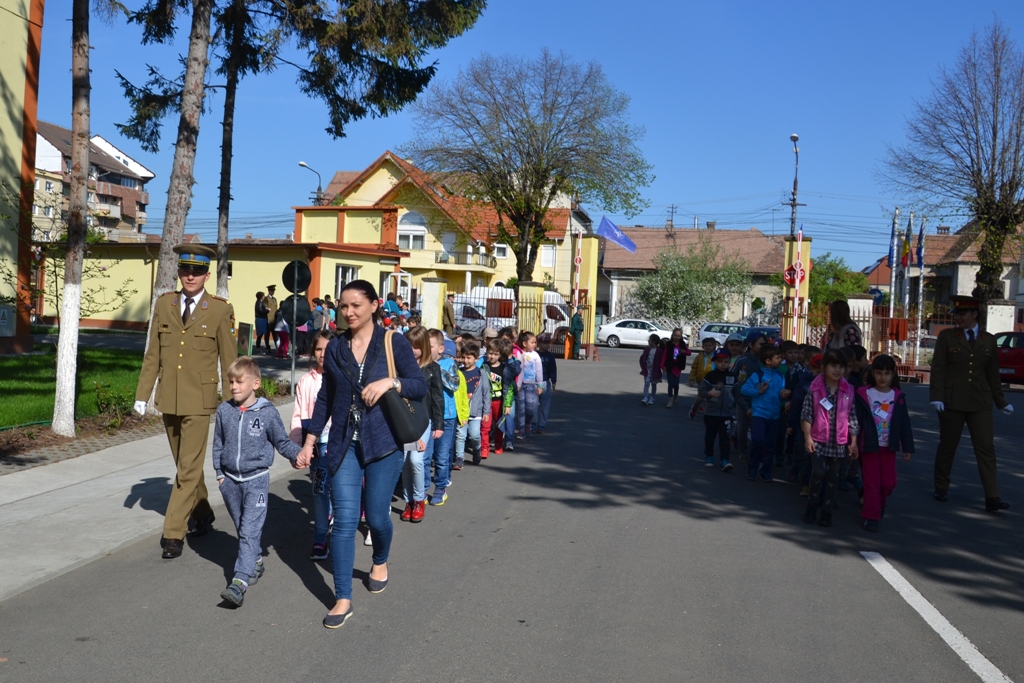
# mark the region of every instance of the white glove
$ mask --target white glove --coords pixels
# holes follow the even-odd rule
[[[147,409],[147,403],[144,401],[135,401],[133,410],[141,417],[145,417]]]
[[[936,401],[929,404],[935,409],[937,413],[943,412],[945,407],[944,402],[940,401]]]
[[[1008,415],[1012,415],[1014,411],[1013,404],[1009,404],[1002,409],[1001,409],[1004,414]]]

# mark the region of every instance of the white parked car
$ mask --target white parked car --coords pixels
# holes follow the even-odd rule
[[[613,348],[623,345],[638,346],[647,346],[650,334],[656,334],[664,340],[670,340],[672,332],[661,328],[656,324],[650,321],[635,319],[626,319],[604,324],[598,330],[596,337],[596,342],[605,344]],[[684,334],[684,341],[688,341]]]
[[[729,335],[736,333],[745,334],[748,328],[746,324],[738,323],[711,322],[703,324],[698,333],[698,345],[702,344],[704,338],[713,338],[717,340],[720,345],[724,345]]]

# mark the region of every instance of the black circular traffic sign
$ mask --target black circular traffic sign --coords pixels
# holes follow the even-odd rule
[[[308,265],[304,261],[295,260],[287,264],[283,270],[282,275],[282,281],[285,288],[289,291],[295,293],[306,291],[310,285],[311,281],[311,272]]]
[[[293,322],[298,326],[305,324],[309,317],[311,312],[310,304],[305,296],[294,294],[280,302],[279,307],[279,313],[287,324],[291,327]]]

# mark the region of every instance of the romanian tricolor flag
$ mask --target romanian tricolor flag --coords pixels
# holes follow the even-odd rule
[[[912,218],[908,222],[907,235],[903,242],[901,253],[901,266],[905,269],[909,266],[910,245],[912,240]]]

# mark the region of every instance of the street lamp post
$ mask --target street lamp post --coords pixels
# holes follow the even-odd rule
[[[799,139],[798,135],[794,133],[789,137],[793,144],[793,149],[795,157],[795,164],[794,177],[791,200],[788,204],[791,206],[791,236],[795,236],[796,232],[796,227],[797,207],[803,204],[797,204],[798,188],[799,149],[797,143]]]
[[[322,205],[323,199],[322,180],[320,174],[309,166],[303,161],[299,161],[298,165],[315,173],[318,178],[318,183],[317,192],[315,200],[315,205]]]

